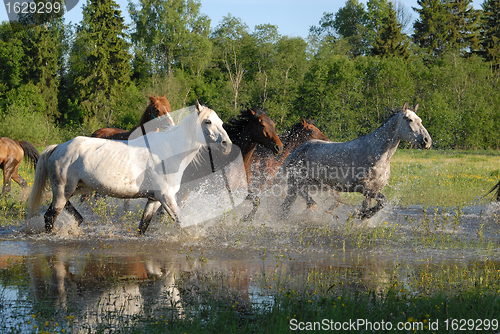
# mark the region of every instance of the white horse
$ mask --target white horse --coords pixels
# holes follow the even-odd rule
[[[65,143],[47,147],[41,155],[36,170],[34,186],[28,202],[28,219],[40,208],[43,190],[49,178],[53,194],[53,201],[44,215],[46,232],[50,233],[59,214],[64,207],[73,215],[79,224],[84,220],[69,201],[73,195],[90,193],[95,190],[102,194],[119,198],[147,198],[148,200],[137,232],[142,235],[147,229],[150,221],[161,204],[176,223],[180,224],[179,209],[175,199],[175,194],[179,188],[184,170],[203,145],[213,143],[222,145],[222,153],[229,154],[231,141],[222,126],[222,122],[214,111],[196,102],[196,111],[187,116],[181,123],[165,132],[152,132],[130,141],[119,141],[85,137],[77,137]]]
[[[282,206],[284,214],[288,213],[298,194],[306,199],[308,208],[315,206],[315,202],[310,196],[309,191],[359,192],[365,196],[359,216],[361,219],[370,218],[383,207],[387,198],[380,192],[387,183],[390,176],[390,162],[401,140],[405,140],[426,149],[430,148],[432,141],[428,132],[422,124],[421,120],[416,114],[419,104],[412,110],[408,108],[408,102],[406,102],[402,111],[396,113],[372,133],[344,143],[329,142],[321,140],[310,140],[291,153],[283,164],[284,173],[287,177],[288,188],[286,197]],[[374,200],[378,201],[376,205],[370,208]]]

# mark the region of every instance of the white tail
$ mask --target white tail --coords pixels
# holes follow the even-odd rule
[[[34,214],[40,207],[43,196],[43,191],[45,190],[48,177],[48,160],[57,145],[50,145],[43,151],[39,158],[36,168],[35,178],[33,188],[29,197],[27,207],[27,219],[31,218]]]

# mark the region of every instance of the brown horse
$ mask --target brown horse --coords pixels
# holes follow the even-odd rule
[[[267,150],[261,146],[257,146],[254,153],[251,157],[249,164],[251,167],[251,179],[248,183],[253,191],[257,191],[261,192],[265,186],[272,184],[275,177],[284,161],[291,152],[307,141],[313,139],[317,139],[329,141],[329,138],[326,136],[316,127],[311,119],[307,120],[301,117],[301,120],[284,133],[280,137],[284,145],[283,153],[279,155],[273,155]],[[254,217],[258,209],[258,205],[253,207],[253,211],[244,219],[250,220]]]
[[[281,154],[283,150],[283,145],[275,129],[275,124],[269,117],[265,111],[258,109],[249,109],[241,111],[239,116],[230,120],[224,127],[233,144],[237,146],[242,156],[248,185],[251,179],[251,157],[258,144],[262,144],[264,149],[269,151],[269,154]],[[216,158],[215,165],[212,169],[200,168],[200,160],[207,162],[207,152],[200,152],[196,159],[197,163],[192,162],[186,169],[183,175],[181,183],[185,185],[194,180],[207,176],[212,172],[219,169]],[[185,200],[191,189],[185,186],[181,188],[176,195],[179,201]],[[254,208],[259,202],[259,198],[250,192],[248,199],[253,201]],[[230,156],[229,160],[233,160]]]
[[[129,131],[117,128],[102,128],[95,131],[91,136],[92,137],[117,140],[127,140],[132,133],[139,127],[141,127],[146,123],[155,119],[158,120],[158,126],[163,128],[174,125],[173,121],[170,115],[171,107],[169,102],[164,94],[161,98],[157,95],[156,97],[149,95],[150,103],[142,115],[138,124]],[[145,133],[144,127],[142,132]]]
[[[23,189],[28,187],[27,182],[18,174],[18,168],[24,156],[26,156],[31,160],[33,168],[35,168],[39,157],[39,153],[35,147],[30,143],[26,141],[15,141],[6,137],[0,137],[0,166],[3,170],[4,176],[4,182],[1,197],[7,194],[11,189],[11,178],[23,188]]]

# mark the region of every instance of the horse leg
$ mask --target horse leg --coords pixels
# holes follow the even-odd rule
[[[144,210],[138,230],[138,235],[143,235],[146,231],[147,230],[151,220],[161,204],[158,200],[148,199],[148,201],[144,209]]]
[[[3,189],[2,187],[2,190],[1,197],[3,197],[11,190],[10,177],[10,173],[4,167]]]
[[[373,217],[377,212],[381,210],[386,203],[387,201],[386,197],[381,193],[379,192],[373,196],[373,195],[369,197],[365,197],[365,199],[363,202],[363,209],[358,215],[360,219],[367,219]],[[377,200],[377,204],[371,207],[368,206],[374,201],[372,200]]]
[[[312,210],[313,210],[317,207],[317,203],[314,200],[309,194],[309,192],[305,189],[307,189],[305,184],[304,184],[300,186],[299,195],[305,200],[307,205],[307,209]]]
[[[299,193],[297,184],[296,183],[293,179],[288,182],[287,194],[284,201],[282,205],[282,215],[285,216],[289,213],[291,206],[296,199]]]
[[[251,191],[250,190],[248,196],[247,194],[246,200],[248,200],[252,201],[253,207],[250,213],[243,218],[243,221],[246,222],[253,220],[254,217],[260,205],[260,199],[256,194]]]
[[[12,160],[8,160],[10,161],[5,162],[3,172],[4,170],[4,176],[3,180],[4,182],[1,197],[5,196],[11,189],[11,179],[13,172],[14,168],[12,162]]]
[[[335,201],[335,203],[330,206],[327,211],[333,211],[338,207],[340,206],[341,196],[339,191],[332,189],[331,188],[330,193],[333,197]]]
[[[19,175],[18,171],[18,167],[17,165],[13,172],[11,178],[23,188],[29,187],[26,181]]]
[[[79,227],[83,221],[83,217],[81,215],[71,203],[69,200],[68,200],[65,205],[64,208],[74,217],[78,224]]]
[[[51,233],[55,222],[58,216],[61,212],[64,207],[65,206],[60,206],[56,207],[54,204],[54,201],[53,201],[44,215],[45,223],[45,229],[46,233]]]

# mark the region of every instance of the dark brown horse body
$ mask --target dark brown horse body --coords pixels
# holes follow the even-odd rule
[[[138,125],[134,127],[129,131],[117,128],[102,128],[94,132],[91,136],[92,137],[117,140],[127,140],[132,133],[139,127],[143,126],[144,124],[158,118],[159,126],[160,128],[166,120],[167,125],[174,125],[170,116],[171,106],[164,93],[162,97],[157,96],[155,97],[149,95],[150,103],[142,115]],[[143,133],[147,132],[143,128]]]
[[[258,145],[250,159],[249,164],[251,168],[250,178],[248,182],[253,192],[257,191],[261,192],[265,186],[272,184],[275,177],[284,161],[291,152],[307,141],[312,139],[329,140],[314,124],[311,119],[305,120],[302,116],[300,122],[294,125],[284,134],[280,135],[280,138],[284,144],[283,153],[279,155],[272,155],[268,150]],[[259,206],[254,206],[253,211],[245,218],[248,220],[253,219]]]
[[[248,185],[251,179],[251,157],[258,144],[263,145],[264,149],[268,151],[270,155],[275,154],[281,154],[283,150],[283,145],[276,131],[274,122],[270,119],[265,111],[256,109],[242,110],[239,116],[229,121],[224,127],[233,144],[239,148],[238,153],[241,151]],[[206,169],[202,170],[199,166],[199,158],[197,163],[191,163],[184,172],[182,179],[181,184],[186,185],[191,181],[208,175],[214,170]],[[182,186],[177,195],[179,201],[185,200],[191,189]],[[258,197],[250,193],[248,199],[253,200],[254,206],[258,206]],[[206,152],[200,152],[199,154],[202,160],[207,160],[207,156]],[[217,166],[217,161],[214,161],[214,165],[212,169],[218,170],[221,166]],[[235,154],[231,154],[236,158]]]
[[[35,147],[30,143],[26,141],[15,141],[6,137],[0,137],[0,166],[3,170],[4,176],[4,182],[1,196],[3,197],[6,194],[11,190],[11,178],[23,188],[27,188],[27,182],[18,174],[18,168],[24,156],[27,156],[31,161],[34,168],[39,158],[39,154]]]

